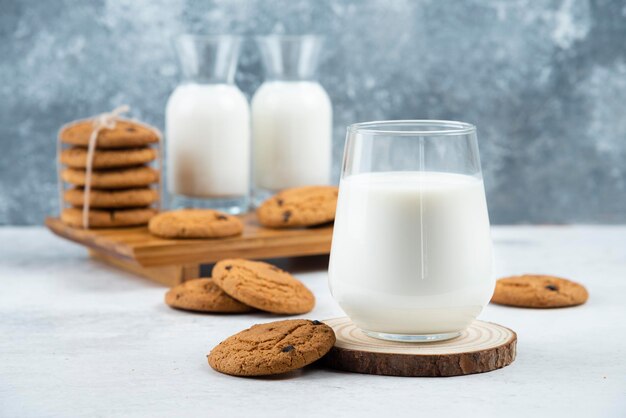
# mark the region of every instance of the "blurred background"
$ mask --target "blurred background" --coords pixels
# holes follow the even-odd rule
[[[460,120],[477,124],[491,223],[626,223],[626,3],[622,0],[319,0],[225,0],[221,1],[153,0],[67,1],[0,0],[0,224],[41,224],[46,215],[57,213],[55,146],[57,129],[66,122],[106,111],[125,103],[132,107],[132,116],[163,129],[166,99],[181,79],[172,40],[181,33],[291,34],[316,33],[327,36],[319,78],[332,99],[334,110],[334,180],[338,180],[346,125],[366,120],[426,118]],[[249,98],[264,79],[257,49],[249,42],[242,52],[236,82]]]

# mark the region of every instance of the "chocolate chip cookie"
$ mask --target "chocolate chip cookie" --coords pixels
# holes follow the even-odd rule
[[[151,162],[157,158],[157,150],[149,147],[141,148],[118,149],[104,150],[95,150],[92,167],[95,169],[127,167],[135,166]],[[59,157],[61,163],[73,168],[85,168],[87,164],[87,149],[79,147],[72,147],[62,151]]]
[[[156,169],[146,166],[108,170],[93,170],[91,176],[91,184],[92,188],[110,189],[120,189],[140,187],[149,185],[158,182],[159,178],[159,173]],[[61,172],[61,177],[63,181],[78,186],[84,186],[86,175],[84,169],[65,168]]]
[[[119,120],[113,129],[103,129],[98,133],[97,149],[112,148],[132,148],[139,147],[158,142],[158,137],[156,132],[141,124],[128,120]],[[93,122],[90,120],[86,120],[71,124],[61,131],[59,135],[62,142],[71,145],[86,147],[88,146],[90,137],[93,130]]]
[[[338,194],[338,188],[334,186],[307,186],[297,188],[287,189],[266,200],[257,210],[257,215],[261,224],[265,226],[275,228],[314,226],[334,221]]]
[[[119,190],[104,190],[92,189],[89,196],[90,204],[90,208],[115,208],[138,207],[145,207],[150,205],[158,200],[158,193],[155,189],[147,188],[142,188]],[[64,200],[70,204],[76,206],[84,206],[85,193],[82,188],[67,189],[64,193]]]
[[[241,259],[228,259],[217,262],[212,271],[212,277],[216,284],[232,297],[248,305],[261,310],[278,314],[301,314],[311,311],[315,304],[315,298],[308,288],[298,280],[288,273],[268,263],[252,261]]]
[[[496,283],[495,293],[492,297],[491,302],[498,304],[520,307],[533,308],[556,308],[580,305],[586,302],[588,298],[588,293],[584,286],[566,279],[547,275],[527,275],[513,276],[499,279]]]
[[[209,365],[218,372],[236,376],[256,376],[280,374],[301,368],[323,357],[333,346],[336,339],[332,328],[319,321],[298,319],[273,322],[254,326],[230,337],[214,348],[208,356]]]
[[[205,209],[182,209],[162,213],[152,218],[149,224],[149,231],[154,235],[165,238],[219,238],[232,236],[241,234],[243,230],[243,224],[239,218],[215,210]]]
[[[170,289],[165,296],[165,301],[170,307],[181,309],[201,312],[224,313],[243,313],[253,311],[252,308],[230,297],[224,292],[209,278],[200,278],[187,281]]]
[[[138,208],[136,209],[110,210],[94,210],[90,209],[88,217],[89,221],[89,228],[105,228],[122,227],[144,225],[158,212],[154,209],[150,208]],[[61,213],[61,221],[67,225],[84,228],[81,208],[64,208]]]

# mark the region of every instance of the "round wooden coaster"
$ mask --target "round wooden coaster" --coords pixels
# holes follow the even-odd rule
[[[383,375],[423,377],[444,377],[486,372],[504,367],[515,361],[517,334],[505,327],[492,323],[475,320],[468,329],[462,332],[460,336],[450,340],[438,342],[414,343],[386,341],[369,337],[356,327],[347,317],[342,317],[323,321],[334,329],[337,340],[334,347],[325,357],[325,363],[330,367],[341,370],[360,373]]]

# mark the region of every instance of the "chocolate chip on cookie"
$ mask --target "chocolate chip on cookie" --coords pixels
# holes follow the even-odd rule
[[[165,296],[165,303],[174,308],[202,312],[225,313],[243,313],[253,311],[254,309],[234,299],[221,290],[210,278],[202,278],[186,281],[170,289]]]
[[[215,210],[205,209],[183,209],[161,213],[154,217],[149,224],[149,231],[156,236],[167,238],[216,238],[227,237],[241,234],[243,230],[243,223],[236,217]]]
[[[273,322],[254,326],[230,337],[214,348],[208,356],[209,365],[217,371],[234,376],[256,376],[280,374],[301,368],[318,360],[328,353],[335,343],[335,336],[332,328],[324,324],[315,325],[309,320],[298,319]]]
[[[566,279],[552,276],[542,275],[528,275],[515,276],[499,279],[496,283],[496,287],[491,302],[503,305],[531,308],[556,308],[574,306],[582,304],[586,302],[588,298],[588,293],[584,286]]]
[[[128,167],[144,164],[152,161],[157,158],[157,150],[149,147],[141,148],[118,149],[106,150],[95,150],[92,166],[94,169]],[[73,168],[85,168],[87,165],[87,149],[79,147],[72,147],[62,151],[59,157],[61,163]]]
[[[146,187],[142,188],[119,190],[103,190],[91,189],[89,197],[90,203],[90,207],[97,208],[115,208],[138,207],[145,207],[150,205],[158,200],[158,192],[154,189]],[[84,206],[85,194],[83,188],[68,189],[64,193],[64,200],[70,204],[76,206]]]
[[[338,192],[338,188],[334,186],[307,186],[297,188],[287,189],[268,199],[257,210],[257,216],[262,225],[273,228],[314,226],[334,221]]]
[[[113,129],[103,129],[98,133],[97,148],[132,148],[139,147],[158,142],[158,137],[156,132],[141,124],[126,120],[119,120]],[[86,120],[71,124],[63,129],[59,135],[62,142],[68,144],[78,146],[87,147],[93,130],[93,121],[89,120]]]
[[[212,271],[212,277],[216,284],[232,297],[248,305],[264,311],[280,314],[301,314],[311,311],[315,304],[315,297],[301,282],[288,273],[267,263],[238,259],[228,259],[217,262]]]
[[[123,227],[145,225],[158,212],[154,209],[150,208],[138,208],[134,209],[108,210],[102,210],[90,209],[88,217],[90,228],[106,228]],[[61,221],[67,225],[84,228],[82,213],[82,209],[78,208],[64,208],[61,213]]]

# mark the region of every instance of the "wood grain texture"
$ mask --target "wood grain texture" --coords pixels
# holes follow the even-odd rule
[[[89,255],[94,259],[116,267],[139,276],[147,278],[170,287],[176,286],[184,281],[200,277],[200,264],[180,265],[173,265],[149,267],[142,267],[134,261],[109,255],[90,248]]]
[[[505,327],[488,322],[476,321],[458,337],[447,341],[422,343],[411,343],[384,341],[367,336],[355,326],[345,317],[323,321],[334,329],[337,339],[334,347],[324,359],[325,364],[331,368],[358,373],[414,377],[446,377],[486,372],[505,367],[515,360],[517,338],[516,333]]]
[[[46,226],[55,234],[83,245],[102,255],[132,262],[141,267],[200,264],[211,263],[226,258],[236,257],[257,259],[325,254],[329,254],[332,235],[332,225],[313,228],[301,228],[282,230],[265,228],[260,225],[253,214],[242,215],[244,230],[241,236],[218,239],[164,239],[151,235],[146,227],[103,229],[84,229],[71,227],[64,224],[57,218],[46,218]]]

